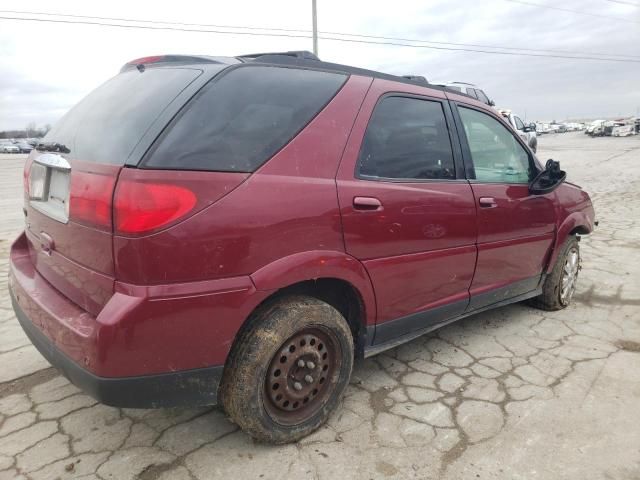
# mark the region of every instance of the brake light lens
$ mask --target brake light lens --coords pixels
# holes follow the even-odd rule
[[[30,194],[29,181],[30,171],[33,160],[30,157],[26,162],[23,171],[23,181],[24,193],[25,199],[28,199]]]
[[[76,222],[104,230],[111,230],[112,222],[112,198],[115,182],[115,177],[106,175],[76,171],[71,176],[69,208],[69,215],[70,219]]]
[[[190,190],[184,187],[168,184],[143,182],[121,179],[118,183],[115,196],[114,209],[115,227],[116,233],[128,235],[137,235],[147,233],[168,225],[188,214],[195,206],[197,200],[195,194]]]
[[[163,55],[159,55],[157,56],[150,56],[138,58],[127,62],[127,65],[132,65],[149,64],[158,62],[163,60],[166,57]]]

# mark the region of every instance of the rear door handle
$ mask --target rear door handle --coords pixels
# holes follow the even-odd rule
[[[480,197],[479,199],[479,203],[482,208],[493,208],[497,207],[497,204],[494,198],[490,197]]]
[[[353,207],[358,210],[363,210],[376,211],[382,209],[382,204],[380,200],[374,197],[354,197],[353,202]]]

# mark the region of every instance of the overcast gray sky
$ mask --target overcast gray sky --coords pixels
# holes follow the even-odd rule
[[[399,74],[421,74],[433,81],[466,81],[479,84],[500,106],[507,107],[532,120],[638,115],[640,105],[640,0],[488,0],[372,1],[318,0],[319,31],[334,32],[457,43],[532,49],[603,53],[625,57],[626,61],[617,62],[493,54],[342,42],[320,38],[319,52],[321,59]],[[62,114],[97,85],[115,74],[126,61],[143,56],[164,53],[228,55],[265,51],[312,49],[311,39],[103,27],[92,25],[58,24],[0,19],[0,129],[23,128],[30,122],[54,123]],[[68,0],[32,0],[27,3],[0,1],[0,10],[21,9],[38,12],[176,22],[308,30],[311,26],[311,0],[206,2],[186,0],[178,2],[125,1],[95,2]],[[58,18],[4,13],[0,16]],[[531,3],[584,13],[536,7]],[[525,52],[548,55],[553,52]]]

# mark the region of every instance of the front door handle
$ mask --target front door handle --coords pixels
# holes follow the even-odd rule
[[[479,205],[483,208],[493,208],[497,207],[497,204],[494,198],[490,197],[480,197],[479,200]]]
[[[353,205],[354,209],[359,210],[377,211],[382,209],[382,204],[380,200],[374,197],[354,197],[353,201]]]

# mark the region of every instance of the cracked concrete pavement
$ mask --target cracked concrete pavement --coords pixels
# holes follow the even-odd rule
[[[540,137],[539,158],[560,160],[571,180],[585,187],[593,197],[600,225],[595,234],[582,240],[583,266],[573,306],[561,312],[542,312],[520,303],[474,316],[373,358],[357,362],[346,398],[325,427],[297,444],[276,447],[254,443],[216,408],[148,410],[118,409],[97,404],[49,367],[27,340],[12,313],[4,279],[0,297],[0,479],[134,479],[280,478],[553,479],[640,479],[640,190],[640,137],[592,139],[578,132]],[[6,279],[8,247],[22,226],[21,173],[24,157],[0,155],[0,275]]]

